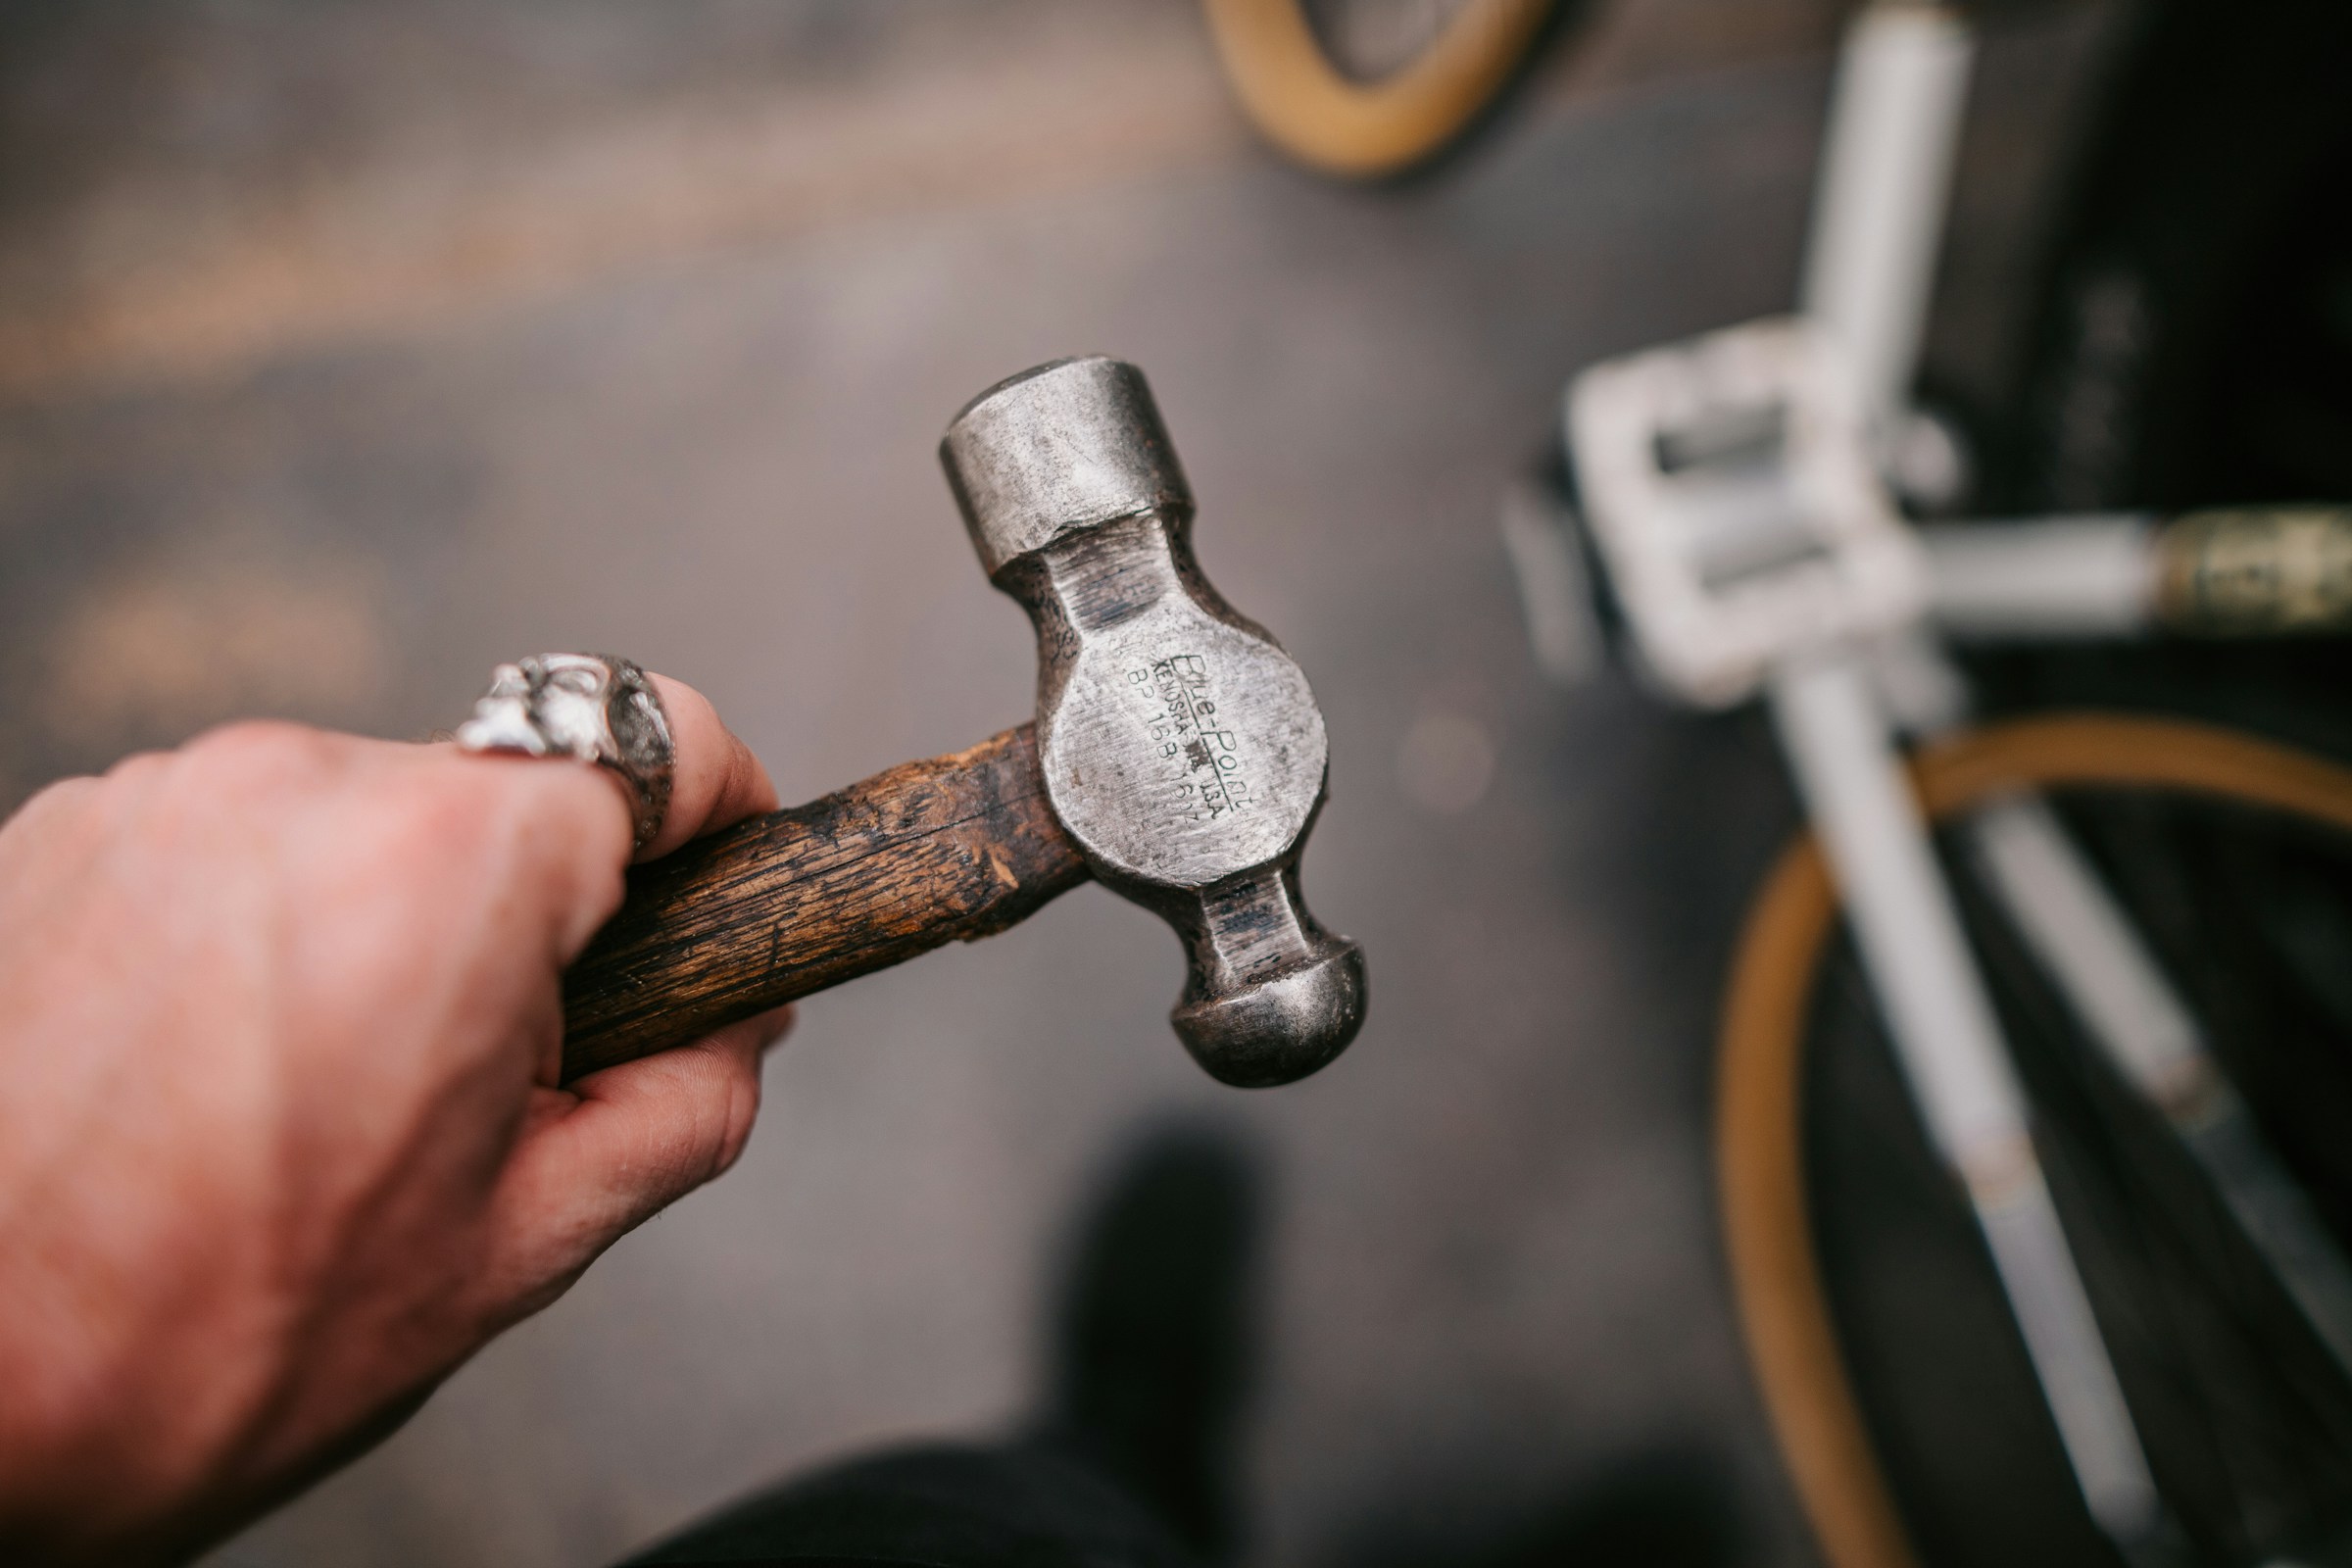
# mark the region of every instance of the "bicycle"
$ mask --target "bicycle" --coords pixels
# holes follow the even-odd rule
[[[1692,708],[1767,701],[1817,833],[1784,858],[1751,914],[1725,1007],[1718,1143],[1727,1242],[1749,1347],[1779,1439],[1826,1554],[1841,1565],[1914,1560],[1886,1451],[1950,1556],[2013,1557],[2019,1542],[1966,1527],[1970,1500],[1933,1479],[1962,1458],[1904,1431],[1906,1335],[1867,1368],[1886,1386],[1867,1415],[1846,1369],[1857,1341],[1888,1326],[1847,1298],[1842,1325],[1819,1268],[1799,1133],[1808,1008],[1842,892],[1872,997],[1909,1094],[1912,1203],[1890,1234],[1939,1232],[1976,1305],[1952,1353],[2038,1396],[2020,1430],[2040,1458],[2020,1473],[2070,1478],[2027,1501],[2051,1561],[2114,1548],[2132,1560],[2239,1559],[2289,1549],[2352,1558],[2352,1278],[2340,1238],[2350,1179],[2313,1197],[2310,1151],[2272,1149],[2281,1118],[2237,1092],[2226,1054],[2113,881],[2036,789],[2155,788],[2249,804],[2335,831],[2352,829],[2352,772],[2250,737],[2171,719],[2053,716],[1971,729],[1975,693],[1944,638],[2113,639],[2168,625],[2210,634],[2336,629],[2352,618],[2352,512],[2315,507],[2084,516],[2082,509],[2165,493],[2118,457],[2117,419],[2166,373],[2132,366],[2148,298],[2099,243],[2078,240],[2044,313],[2046,451],[2012,454],[2013,491],[2076,516],[1918,534],[1901,516],[1956,500],[1971,453],[1960,419],[1916,406],[1913,384],[1974,41],[1964,18],[1937,5],[1879,3],[1856,19],[1843,49],[1799,313],[1585,369],[1564,400],[1565,493],[1516,495],[1502,518],[1542,663],[1574,677],[1597,640],[1580,610],[1589,597],[1648,683]],[[2172,84],[2234,80],[2206,22],[2170,18],[2137,76]],[[2263,1453],[2244,1476],[2175,1406],[2261,1405],[2230,1430],[2301,1445],[2312,1464]],[[2266,485],[2260,467],[2208,463],[2199,483]],[[1927,825],[1960,821],[1954,867],[1939,864]],[[1996,702],[2034,675],[2030,656],[1989,680]],[[2323,23],[2299,69],[2346,56]],[[2134,1279],[2164,1299],[2135,1318]],[[1296,8],[1211,0],[1216,14]],[[2221,1368],[2187,1368],[2166,1335]],[[2194,1315],[2193,1333],[2139,1319]],[[2352,888],[2352,862],[2321,881]]]

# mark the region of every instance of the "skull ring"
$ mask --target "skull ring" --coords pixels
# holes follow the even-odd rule
[[[640,666],[625,659],[597,655],[546,654],[495,666],[488,690],[475,706],[473,716],[456,729],[454,740],[463,751],[568,758],[610,768],[624,784],[632,800],[636,847],[641,849],[659,833],[671,796],[675,748],[659,693]]]

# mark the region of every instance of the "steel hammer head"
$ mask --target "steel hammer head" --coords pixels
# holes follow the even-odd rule
[[[1298,859],[1327,789],[1326,728],[1302,672],[1264,630],[1236,612],[1203,578],[1190,549],[1193,499],[1141,371],[1122,362],[1097,357],[1052,362],[1001,383],[969,403],[947,429],[941,459],[990,579],[1026,609],[1039,636],[1038,751],[1051,805],[1102,882],[1170,920],[1187,946],[1188,981],[1171,1019],[1190,1052],[1217,1079],[1244,1087],[1288,1083],[1323,1066],[1351,1041],[1362,1019],[1366,991],[1360,947],[1317,925],[1299,898]]]

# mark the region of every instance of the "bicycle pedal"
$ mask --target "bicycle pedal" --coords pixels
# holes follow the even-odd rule
[[[1591,534],[1644,668],[1672,697],[1706,708],[1728,707],[1754,694],[1774,666],[1813,651],[1884,636],[1918,619],[1928,604],[1926,559],[1872,464],[1859,393],[1836,344],[1800,319],[1773,318],[1592,366],[1570,383],[1563,419]]]

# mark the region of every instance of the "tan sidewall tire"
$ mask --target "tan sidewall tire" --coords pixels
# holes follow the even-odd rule
[[[1426,160],[1453,140],[1507,84],[1539,35],[1556,0],[1469,0],[1439,36],[1409,64],[1381,80],[1360,83],[1340,73],[1325,55],[1298,0],[1205,0],[1205,14],[1230,84],[1243,109],[1265,138],[1301,165],[1335,175],[1366,179],[1396,173]]]
[[[1806,834],[1785,852],[1750,909],[1734,961],[1719,1040],[1716,1132],[1719,1194],[1738,1310],[1755,1373],[1779,1445],[1825,1556],[1837,1568],[1907,1568],[1916,1561],[1846,1376],[1810,1235],[1802,1160],[1801,1046],[1813,985],[1838,913],[1835,896],[1817,842]],[[1924,810],[1938,821],[2018,789],[2082,787],[2162,789],[2253,805],[2352,832],[2352,770],[2250,737],[2192,723],[2082,714],[2023,720],[1967,732],[1922,751],[1912,761],[1913,784]]]

